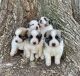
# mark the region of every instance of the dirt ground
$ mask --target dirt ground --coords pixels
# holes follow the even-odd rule
[[[61,59],[61,64],[59,65],[55,65],[54,62],[54,58],[52,58],[52,65],[49,67],[48,68],[45,64],[45,61],[44,60],[40,60],[40,59],[36,61],[32,62],[28,62],[30,61],[25,59],[21,56],[23,55],[17,55],[13,57],[8,57],[10,58],[6,61],[4,61],[0,60],[3,62],[0,62],[0,76],[65,76],[66,71],[65,67],[66,69],[68,64],[69,66],[69,62],[65,61],[65,59]],[[3,59],[2,57],[1,59]]]

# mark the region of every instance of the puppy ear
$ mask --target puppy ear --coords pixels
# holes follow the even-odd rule
[[[35,19],[38,21],[39,23],[39,19]]]
[[[42,38],[42,34],[41,33],[39,34],[40,38]]]
[[[50,31],[45,32],[44,37],[48,37],[50,34],[52,30],[48,30]]]
[[[47,32],[45,32],[44,37],[46,37]]]
[[[31,27],[30,26],[29,22],[27,25],[27,28]]]
[[[61,37],[61,30],[57,30],[57,34]]]
[[[28,37],[29,35],[29,30],[28,28],[25,32],[25,36]]]

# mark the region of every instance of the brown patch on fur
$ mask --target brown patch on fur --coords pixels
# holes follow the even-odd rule
[[[21,34],[20,35],[21,39],[25,40],[26,39],[28,38],[29,29],[28,28],[20,27],[19,30],[21,30]]]

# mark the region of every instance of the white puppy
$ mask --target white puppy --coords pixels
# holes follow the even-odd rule
[[[29,30],[23,27],[18,28],[15,32],[15,35],[12,41],[11,45],[11,49],[10,56],[14,56],[17,52],[19,50],[25,50],[23,49],[27,47],[25,45],[27,44],[26,40],[28,39],[28,32]]]
[[[48,66],[52,65],[51,64],[51,57],[54,56],[55,58],[55,64],[60,64],[60,60],[63,52],[64,45],[63,40],[61,36],[61,32],[58,30],[53,30],[55,29],[48,31],[44,34],[45,39],[45,43],[44,54],[47,67]]]
[[[37,60],[40,56],[41,59],[43,59],[43,47],[42,34],[38,31],[36,30],[32,30],[29,35],[29,47],[26,49],[30,51],[30,61],[32,61],[36,58]],[[34,55],[35,53],[35,57]]]
[[[31,30],[29,31],[34,30],[38,30],[39,31],[40,30],[39,25],[37,20],[33,20],[28,23],[28,28]]]
[[[41,17],[39,21],[39,25],[41,30],[42,35],[44,36],[44,33],[49,30],[52,30],[53,28],[51,24],[50,25],[50,20],[46,17]]]

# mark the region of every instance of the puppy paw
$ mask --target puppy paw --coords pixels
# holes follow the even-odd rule
[[[46,62],[46,66],[50,66],[51,64],[51,62]]]
[[[43,55],[40,57],[42,61],[43,59],[44,61],[44,56]]]
[[[40,57],[36,54],[35,57],[37,59]]]
[[[31,56],[30,61],[34,61],[34,57],[32,57]]]
[[[60,64],[60,60],[55,60],[55,64],[59,65]]]
[[[12,52],[10,52],[10,56],[14,56],[14,53]]]

